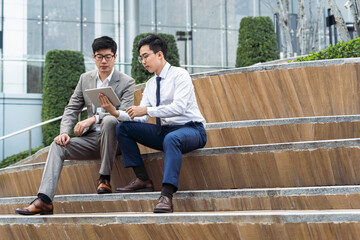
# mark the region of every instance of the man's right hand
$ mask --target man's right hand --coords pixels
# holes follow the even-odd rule
[[[66,133],[63,133],[54,138],[54,142],[62,146],[66,146],[67,144],[70,140],[70,136]]]

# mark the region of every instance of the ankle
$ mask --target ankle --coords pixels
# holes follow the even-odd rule
[[[170,199],[174,198],[173,197],[173,192],[174,194],[177,190],[177,186],[176,188],[174,185],[166,183],[163,183],[162,188],[161,195],[168,197]]]
[[[51,204],[52,202],[52,200],[46,195],[42,193],[38,193],[37,197],[41,199],[40,200],[46,204]]]
[[[99,179],[101,179],[106,180],[110,182],[110,175],[100,175]]]

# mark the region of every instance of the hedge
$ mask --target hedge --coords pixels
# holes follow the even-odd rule
[[[261,16],[259,17],[246,17],[242,18],[240,25],[238,43],[236,63],[236,67],[243,67],[255,64],[256,63],[269,61],[279,59],[279,55],[277,43],[276,36],[274,29],[273,23],[270,17],[265,17]]]
[[[138,60],[139,55],[138,48],[138,42],[143,38],[154,33],[141,33],[134,38],[133,45],[132,55],[131,74],[134,79],[135,79],[136,83],[137,84],[144,83],[154,75],[153,73],[149,73],[142,65]],[[161,33],[157,33],[157,35],[163,38],[167,43],[168,48],[166,60],[172,65],[175,66],[180,66],[179,53],[175,38],[173,35],[169,34]]]
[[[326,49],[313,53],[314,52],[310,52],[308,56],[301,57],[297,58],[296,62],[309,61],[327,59],[345,58],[360,57],[360,38],[356,38],[358,39],[349,40],[351,41],[347,42],[342,41],[337,43],[333,46],[331,45]]]
[[[10,165],[20,161],[28,157],[29,155],[29,151],[27,150],[10,156],[3,159],[0,163],[0,168],[4,168]],[[41,147],[35,148],[31,150],[32,154],[36,153],[39,150],[43,148],[43,146],[39,146]]]
[[[84,56],[82,52],[66,50],[51,50],[46,55],[43,82],[43,89],[42,98],[43,102],[42,109],[42,122],[62,115],[65,107],[67,104],[76,86],[81,74],[85,72]],[[59,135],[60,121],[59,121],[42,126],[43,140],[43,144],[46,146],[50,144],[57,135]]]

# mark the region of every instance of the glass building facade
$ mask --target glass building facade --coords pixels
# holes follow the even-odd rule
[[[94,38],[105,35],[112,37],[117,42],[119,47],[116,68],[130,75],[130,68],[131,56],[125,54],[133,44],[126,44],[127,29],[127,20],[125,16],[133,7],[137,6],[135,13],[136,33],[157,32],[173,34],[178,40],[177,31],[185,34],[177,43],[181,59],[180,63],[192,73],[235,67],[238,34],[238,30],[241,19],[246,16],[274,16],[272,10],[260,0],[61,0],[0,0],[0,29],[0,48],[1,52],[0,69],[0,92],[13,94],[42,93],[42,73],[44,65],[44,59],[47,52],[52,49],[78,50],[84,53],[87,71],[95,68],[92,58],[91,44]],[[291,12],[296,13],[297,0],[290,0]]]

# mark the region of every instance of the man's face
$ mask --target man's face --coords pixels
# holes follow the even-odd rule
[[[140,57],[142,58],[142,62],[143,66],[147,69],[148,72],[152,73],[157,71],[159,67],[162,68],[161,59],[160,54],[161,52],[154,53],[149,47],[149,45],[145,45],[141,47],[139,51]]]
[[[110,74],[113,68],[115,60],[116,60],[117,54],[115,54],[110,50],[112,49],[101,49],[97,51],[93,55],[94,60],[99,72],[99,74]]]

